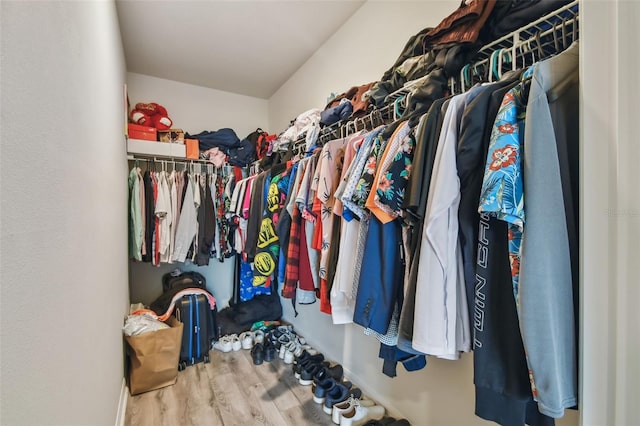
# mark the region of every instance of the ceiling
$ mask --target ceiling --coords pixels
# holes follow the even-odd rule
[[[203,1],[161,1],[117,0],[116,3],[128,71],[260,98],[268,98],[339,28],[363,5],[365,0],[319,1],[312,0],[278,1],[267,0]]]

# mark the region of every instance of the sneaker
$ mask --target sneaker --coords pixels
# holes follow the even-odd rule
[[[264,343],[265,335],[264,331],[258,329],[253,332],[253,339],[255,344],[261,343],[260,344]]]
[[[343,412],[340,416],[340,426],[347,426],[362,425],[371,420],[379,420],[383,418],[385,413],[385,407],[378,405],[368,406],[364,406],[357,403],[350,410]]]
[[[260,365],[263,363],[264,359],[264,349],[262,343],[257,343],[259,344],[254,345],[252,349],[251,350],[251,354],[254,365]]]
[[[315,350],[303,349],[303,350],[300,355],[295,357],[294,364],[295,365],[302,363],[308,359],[314,357],[319,359],[319,361],[323,361],[324,359],[323,355]]]
[[[340,423],[340,418],[341,414],[350,410],[358,404],[364,406],[371,406],[375,405],[375,401],[368,399],[357,399],[352,396],[347,400],[343,402],[335,404],[332,409],[332,422],[337,425],[341,424]]]
[[[301,355],[302,351],[301,345],[296,341],[294,340],[281,347],[281,352],[283,356],[281,358],[284,360],[285,364],[291,364],[296,356]]]
[[[287,364],[292,364],[296,356],[301,354],[302,350],[299,344],[295,343],[293,345],[289,345],[286,349],[283,359],[284,363]]]
[[[228,336],[222,336],[218,341],[214,343],[213,348],[213,349],[218,350],[225,353],[229,352],[233,349],[232,347],[232,343]]]
[[[284,358],[286,351],[286,346],[285,344],[281,344],[279,348],[278,355],[280,359],[284,359]]]
[[[327,394],[337,383],[335,379],[331,377],[329,377],[322,381],[314,383],[312,390],[313,392],[313,401],[318,404],[324,403]]]
[[[317,371],[313,378],[315,383],[318,383],[330,377],[334,378],[338,382],[342,380],[344,372],[343,371],[343,367],[339,364],[337,364],[332,367],[325,367]]]
[[[314,375],[318,372],[318,370],[326,366],[323,362],[319,363],[309,362],[304,365],[300,371],[300,375],[299,382],[301,385],[306,386],[310,385],[315,382],[313,380]]]
[[[274,345],[271,342],[267,341],[264,345],[263,355],[264,359],[264,361],[270,362],[274,360],[276,356],[276,349]]]
[[[339,403],[346,401],[350,395],[350,391],[348,387],[341,383],[337,383],[327,394],[323,406],[323,410],[326,414],[331,415],[332,411],[333,405]]]
[[[239,338],[241,342],[242,349],[248,350],[252,348],[254,343],[254,333],[249,331],[248,332],[244,332],[240,334]]]
[[[293,326],[291,325],[281,325],[277,327],[276,330],[282,334],[289,334],[293,333]]]
[[[242,343],[241,343],[239,338],[236,334],[232,334],[229,338],[231,342],[233,351],[239,351],[242,347]]]
[[[321,354],[316,354],[318,355],[308,357],[302,360],[298,359],[298,363],[293,366],[294,375],[296,379],[300,379],[301,373],[304,368],[308,365],[313,363],[317,364],[318,363],[322,363],[324,360],[324,356]]]
[[[288,344],[293,341],[291,336],[286,334],[281,334],[277,339],[276,347],[279,350],[284,346]],[[283,358],[284,354],[284,351],[282,356],[282,357],[279,358]]]

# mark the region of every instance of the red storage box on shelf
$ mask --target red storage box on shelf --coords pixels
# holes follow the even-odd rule
[[[128,137],[132,139],[146,140],[153,141],[157,141],[157,131],[155,128],[129,123],[128,126]]]
[[[186,157],[190,159],[199,159],[199,141],[196,139],[185,139],[184,142],[185,142],[186,150]]]

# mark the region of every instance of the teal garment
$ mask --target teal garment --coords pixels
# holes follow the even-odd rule
[[[130,257],[141,262],[142,258],[141,252],[143,237],[142,220],[143,222],[140,195],[140,181],[138,175],[138,168],[134,167],[130,173],[128,182],[129,186],[129,251]]]

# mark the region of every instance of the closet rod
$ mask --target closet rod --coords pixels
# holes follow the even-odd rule
[[[579,0],[575,0],[536,20],[515,30],[508,34],[498,39],[483,46],[476,55],[473,62],[477,62],[483,59],[490,57],[493,52],[501,48],[512,48],[521,38],[529,39],[536,36],[536,34],[551,29],[556,25],[561,24],[565,20],[577,18],[579,14]]]
[[[377,122],[385,122],[397,118],[393,112],[396,107],[404,109],[406,105],[406,97],[403,95],[397,97],[387,104],[380,108],[375,108],[371,110],[364,116],[344,121],[340,121],[320,129],[317,139],[317,145],[322,145],[333,138],[337,138],[346,136],[350,134],[350,129],[354,129],[353,133],[365,127],[370,123]],[[291,142],[294,148],[306,143],[306,134]]]
[[[579,39],[578,24],[579,18],[577,14],[573,19],[563,20],[560,24],[526,39],[521,39],[510,48],[500,48],[495,51],[496,59],[493,55],[487,58],[481,59],[463,67],[459,77],[451,77],[450,86],[454,84],[463,91],[467,84],[466,78],[479,74],[486,77],[494,71],[498,71],[498,79],[505,68],[500,64],[508,54],[509,60],[504,63],[511,63],[511,69],[516,69],[518,64],[522,64],[524,68],[529,58],[533,58],[530,64],[546,59],[567,49],[571,44]],[[492,61],[499,63],[497,68],[492,66]],[[559,30],[563,35],[558,35]]]
[[[512,69],[517,66],[518,49],[526,45],[530,45],[533,39],[542,39],[562,28],[572,25],[571,38],[572,42],[578,40],[579,0],[574,1],[496,40],[481,47],[467,67],[471,69],[482,66],[490,62],[490,58],[496,51],[503,50],[512,54]],[[405,108],[414,88],[418,86],[428,76],[424,76],[407,82],[400,88],[388,95],[384,106],[371,110],[369,116],[375,114],[383,121],[394,120],[398,118],[396,107]],[[316,144],[321,146],[325,142],[331,139],[347,136],[350,129],[358,130],[358,123],[367,124],[360,117],[351,120],[341,121],[320,129]],[[449,79],[449,87],[464,87],[461,83],[459,75]],[[294,148],[306,143],[306,134],[290,142]],[[532,46],[541,49],[548,47],[549,41],[545,40],[538,46]],[[558,52],[554,52],[543,57],[536,57],[538,61]],[[520,51],[521,56],[530,53]],[[398,103],[398,99],[402,99],[400,107]],[[568,47],[563,45],[561,51]]]
[[[142,161],[164,163],[188,163],[208,165],[214,166],[213,163],[203,159],[194,159],[171,157],[161,157],[150,155],[138,154],[133,155],[128,155],[127,157],[128,161],[134,161],[138,160]]]

